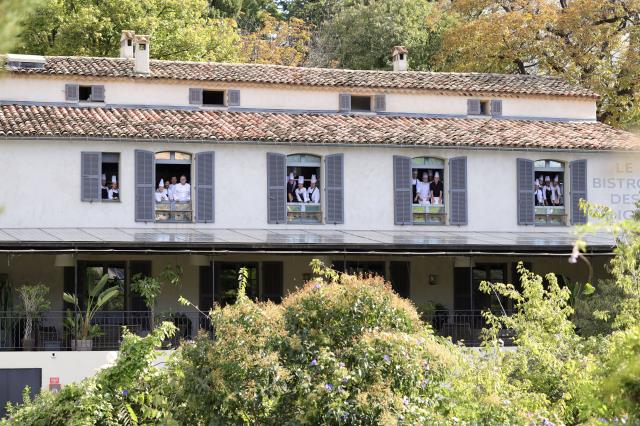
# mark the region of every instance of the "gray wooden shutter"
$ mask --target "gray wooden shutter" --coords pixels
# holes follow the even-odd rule
[[[81,201],[96,201],[101,199],[101,152],[81,152]]]
[[[278,153],[267,153],[267,176],[268,194],[267,211],[269,224],[277,224],[286,222],[286,156]]]
[[[467,157],[457,157],[449,159],[449,194],[450,224],[455,225],[466,225],[468,221],[467,192]]]
[[[103,85],[93,85],[91,89],[91,101],[96,102],[104,102],[105,100],[105,86]]]
[[[343,93],[339,94],[339,111],[342,112],[349,112],[351,109],[351,94],[348,94]]]
[[[570,177],[571,185],[570,189],[571,197],[571,222],[573,225],[580,224],[585,224],[587,221],[587,215],[580,209],[579,204],[580,199],[587,200],[587,160],[577,160],[570,162]]]
[[[214,184],[215,153],[211,151],[209,152],[202,152],[195,154],[196,172],[196,222],[214,222],[215,203]]]
[[[154,210],[154,172],[155,158],[153,152],[140,150],[135,150],[135,221],[145,222],[150,221],[154,221],[155,217]]]
[[[467,114],[470,115],[477,115],[481,114],[481,104],[479,99],[468,99],[467,102]]]
[[[65,87],[65,100],[68,101],[75,101],[75,102],[79,101],[79,85],[77,84],[66,84]]]
[[[194,105],[202,105],[203,101],[203,89],[201,88],[190,88],[189,91],[189,104]]]
[[[502,114],[502,100],[491,100],[491,115],[494,116],[501,116]]]
[[[411,160],[409,157],[397,156],[393,156],[394,187],[394,223],[397,225],[410,225],[412,222],[412,196],[411,173]]]
[[[374,97],[374,111],[377,112],[382,112],[386,111],[386,95],[384,94],[376,94]]]
[[[240,90],[234,89],[232,89],[227,91],[228,97],[228,106],[240,106]]]
[[[533,225],[535,213],[534,194],[533,188],[534,182],[534,163],[532,160],[524,159],[517,159],[517,207],[518,225]]]
[[[332,154],[325,157],[325,166],[326,182],[325,195],[326,223],[339,224],[344,224],[344,169],[343,154]]]

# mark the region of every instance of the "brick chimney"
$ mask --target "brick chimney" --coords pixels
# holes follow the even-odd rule
[[[394,46],[392,53],[393,69],[394,72],[404,71],[408,71],[408,50],[403,46]]]
[[[150,72],[149,59],[150,40],[150,36],[146,35],[134,35],[135,57],[135,69],[136,73],[148,74]]]
[[[135,32],[130,30],[123,30],[121,34],[120,47],[120,58],[134,59],[134,44]]]

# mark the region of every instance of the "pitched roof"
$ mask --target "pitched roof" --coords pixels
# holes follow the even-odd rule
[[[165,79],[239,83],[279,84],[304,86],[384,89],[403,89],[471,93],[541,95],[598,98],[597,94],[587,89],[570,84],[563,79],[552,77],[506,74],[458,73],[444,73],[409,71],[402,72],[312,68],[257,64],[239,64],[150,60],[150,74],[135,73],[133,59],[88,57],[52,57],[47,57],[44,68],[8,68],[11,72],[27,74],[154,79]]]
[[[0,110],[0,138],[27,138],[34,137],[57,138],[151,139],[221,141],[236,142],[253,141],[273,143],[331,144],[464,147],[603,150],[640,150],[640,140],[631,134],[598,122],[568,122],[457,118],[427,118],[398,116],[276,113],[117,108],[19,105],[1,105]]]

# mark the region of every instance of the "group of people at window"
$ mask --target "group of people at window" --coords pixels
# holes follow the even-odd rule
[[[559,175],[555,175],[552,182],[551,176],[539,174],[534,181],[534,198],[536,206],[563,206],[564,201],[563,196],[562,186]]]
[[[301,174],[296,180],[294,173],[290,173],[288,177],[287,190],[287,201],[290,203],[312,203],[316,204],[320,203],[320,191],[317,185],[317,179],[315,174],[311,176],[308,187],[305,186],[305,178]]]
[[[425,171],[423,169],[421,177],[419,177],[421,170],[417,169],[412,169],[412,180],[413,202],[415,204],[428,205],[444,205],[444,187],[438,170],[429,169]]]
[[[189,202],[191,199],[191,187],[185,175],[181,175],[179,179],[175,176],[171,177],[171,179],[167,179],[161,178],[155,192],[155,199],[157,203],[170,201],[185,202]]]
[[[116,175],[111,175],[111,182],[107,184],[107,179],[106,174],[102,174],[101,179],[101,196],[102,200],[119,200],[119,189]]]

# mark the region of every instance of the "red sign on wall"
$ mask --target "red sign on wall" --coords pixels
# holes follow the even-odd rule
[[[59,384],[60,382],[59,377],[50,377],[50,383],[48,384],[52,385],[55,384]]]

